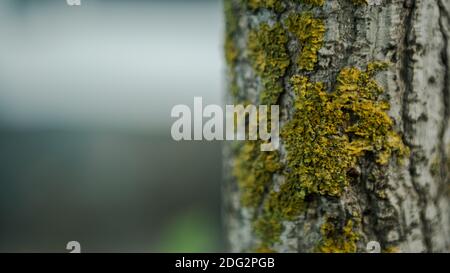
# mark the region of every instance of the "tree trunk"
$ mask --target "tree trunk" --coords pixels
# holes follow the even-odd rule
[[[281,149],[274,152],[260,152],[258,142],[247,141],[225,144],[224,151],[224,207],[230,250],[234,252],[252,251],[303,252],[366,252],[370,241],[378,242],[383,252],[448,252],[450,248],[450,69],[450,0],[225,0],[226,27],[225,46],[227,64],[228,104],[280,104]]]

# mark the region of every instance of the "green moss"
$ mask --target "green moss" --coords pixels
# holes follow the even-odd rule
[[[283,92],[282,79],[290,62],[289,56],[287,50],[287,46],[288,38],[286,32],[280,24],[278,23],[271,27],[267,24],[263,22],[257,30],[253,30],[249,33],[247,46],[249,58],[254,69],[258,76],[260,77],[264,87],[264,90],[261,94],[260,100],[261,104],[265,104],[269,105],[276,104],[280,94]]]
[[[310,71],[314,70],[314,67],[318,60],[318,52],[322,46],[325,32],[325,24],[322,19],[314,18],[312,14],[308,12],[300,14],[294,14],[288,17],[286,23],[288,30],[296,36],[301,46],[301,50],[297,59],[297,64],[300,69]],[[321,1],[309,1],[315,3]]]
[[[322,242],[318,248],[318,252],[329,253],[353,253],[357,251],[357,243],[359,239],[359,235],[354,229],[354,223],[352,220],[348,220],[345,226],[341,227],[337,224],[335,219],[328,218],[325,222],[321,227]]]

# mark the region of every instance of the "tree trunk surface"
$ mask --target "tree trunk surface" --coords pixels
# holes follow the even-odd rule
[[[370,241],[378,242],[382,252],[450,252],[450,69],[450,0],[224,0],[226,22],[225,47],[227,63],[227,102],[231,104],[280,104],[281,148],[275,152],[259,152],[259,145],[252,145],[250,141],[225,143],[224,148],[224,214],[231,252],[271,251],[280,252],[366,252]],[[373,116],[381,117],[381,121],[372,120]],[[322,133],[320,128],[332,128]]]

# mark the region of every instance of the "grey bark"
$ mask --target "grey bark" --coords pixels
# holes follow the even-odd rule
[[[312,252],[321,236],[320,227],[325,214],[339,214],[357,210],[362,216],[361,238],[358,242],[358,251],[364,251],[368,241],[378,241],[383,246],[397,247],[400,252],[450,252],[450,202],[449,188],[450,128],[449,124],[450,114],[450,0],[393,0],[371,1],[366,5],[356,6],[349,0],[326,0],[320,11],[320,17],[325,18],[326,26],[325,42],[319,53],[319,61],[310,79],[332,85],[340,69],[350,66],[363,68],[372,60],[385,60],[394,63],[387,72],[381,73],[376,79],[385,88],[391,107],[389,114],[395,121],[395,129],[403,135],[405,144],[412,150],[403,165],[393,164],[381,170],[367,159],[361,162],[358,183],[352,184],[338,201],[323,197],[318,197],[311,201],[306,210],[294,221],[283,223],[283,231],[280,241],[273,246],[274,250],[281,252]],[[224,207],[230,250],[234,252],[251,251],[258,240],[251,226],[251,214],[248,209],[241,206],[239,199],[239,190],[231,173],[234,158],[229,146],[224,147],[224,175]],[[260,83],[245,54],[246,38],[249,31],[261,22],[273,23],[284,19],[292,10],[301,11],[306,7],[296,1],[286,1],[290,7],[281,14],[265,9],[235,13],[240,27],[235,36],[240,54],[235,69],[239,89],[252,101],[261,88]],[[292,113],[293,91],[286,86],[281,98],[281,127]],[[388,197],[382,200],[374,192],[382,187]],[[375,183],[369,181],[366,176],[371,173],[377,173],[377,179]],[[289,69],[284,78],[287,82],[294,72]],[[275,177],[273,183],[278,183],[283,178]],[[295,46],[290,46],[290,53],[295,52]]]

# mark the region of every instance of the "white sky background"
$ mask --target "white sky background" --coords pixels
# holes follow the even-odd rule
[[[26,9],[16,10],[6,1],[0,1],[0,123],[4,126],[22,128],[91,128],[102,129],[115,128],[150,131],[155,130],[169,130],[173,119],[169,117],[173,105],[180,104],[193,105],[193,96],[202,96],[205,103],[221,103],[223,79],[222,42],[222,8],[219,1],[178,1],[174,3],[163,1],[157,3],[125,1],[83,1],[82,7],[70,7],[62,0],[57,3],[44,4],[39,1],[29,1]]]

